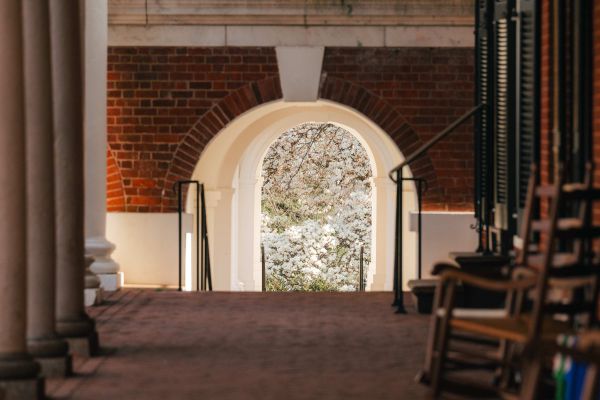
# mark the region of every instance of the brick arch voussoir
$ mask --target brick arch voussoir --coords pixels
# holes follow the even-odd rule
[[[106,202],[107,211],[122,211],[126,210],[126,202],[125,193],[123,185],[123,178],[118,164],[110,148],[107,148],[107,171],[106,182],[107,204]]]
[[[240,115],[259,105],[282,98],[281,87],[278,77],[271,77],[254,82],[241,87],[216,103],[205,113],[198,120],[186,134],[178,146],[165,176],[163,187],[163,196],[161,206],[162,212],[177,211],[177,201],[176,192],[171,189],[178,180],[187,180],[191,178],[197,163],[205,147],[223,128]]]
[[[336,77],[327,77],[322,83],[320,90],[320,98],[342,104],[354,109],[364,115],[376,124],[389,135],[402,153],[406,158],[424,143],[415,131],[397,109],[371,91],[357,84]],[[441,188],[430,156],[426,154],[411,165],[411,171],[414,177],[425,179],[428,189],[423,198],[429,203],[438,201],[441,193]]]

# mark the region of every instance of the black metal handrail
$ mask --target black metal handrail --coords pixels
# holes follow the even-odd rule
[[[266,292],[266,265],[265,250],[264,245],[261,245],[261,267],[262,281],[261,290],[262,292]]]
[[[359,268],[359,286],[358,290],[361,292],[365,292],[364,271],[364,245],[361,245],[360,249]]]
[[[403,161],[391,170],[388,175],[392,181],[396,183],[397,190],[396,211],[396,217],[394,265],[394,301],[391,305],[397,307],[397,313],[407,313],[404,307],[403,290],[402,292],[403,278],[402,268],[403,266],[403,248],[402,250],[403,238],[402,230],[403,222],[403,206],[402,191],[403,181],[410,180],[417,182],[419,208],[418,213],[418,277],[421,278],[421,255],[422,247],[421,243],[422,235],[421,229],[422,225],[422,216],[421,203],[422,195],[421,191],[424,180],[420,178],[403,178],[403,168],[407,166],[422,156],[433,146],[446,137],[468,119],[485,107],[483,103],[474,107],[446,128],[420,147]],[[397,174],[394,180],[394,173]]]
[[[178,200],[178,290],[182,291],[182,232],[183,196],[182,189],[184,185],[188,184],[196,186],[196,291],[205,291],[207,282],[209,291],[212,291],[212,279],[210,263],[209,246],[206,221],[206,203],[205,198],[204,185],[198,181],[194,180],[179,180],[173,186],[173,190],[177,192]]]
[[[402,162],[391,170],[388,175],[392,181],[397,182],[394,178],[393,173],[400,170],[422,156],[428,150],[451,133],[458,127],[486,105],[482,103],[474,107],[438,134],[429,141],[420,147]]]

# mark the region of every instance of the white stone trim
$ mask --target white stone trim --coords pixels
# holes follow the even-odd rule
[[[393,283],[393,250],[395,203],[395,187],[387,177],[387,172],[403,159],[396,146],[385,132],[359,113],[345,106],[330,101],[320,100],[316,102],[304,103],[272,102],[255,108],[234,120],[215,137],[203,151],[192,178],[204,182],[208,190],[223,190],[229,185],[231,196],[227,196],[227,201],[221,201],[215,208],[207,210],[209,236],[213,258],[213,280],[216,290],[241,290],[253,291],[260,290],[260,175],[262,160],[268,148],[277,137],[288,129],[304,122],[311,121],[333,122],[342,126],[356,136],[366,148],[370,158],[374,177],[373,198],[373,242],[371,258],[376,270],[368,276],[369,290],[391,290]],[[404,248],[405,282],[415,277],[416,269],[415,259],[416,235],[408,230],[408,218],[405,218],[404,234],[405,240]],[[407,215],[416,205],[416,193],[408,186],[404,195]],[[217,215],[218,224],[210,224],[211,215]],[[188,212],[194,212],[193,207],[188,203]]]
[[[438,25],[422,26],[277,26],[249,25],[245,26],[211,25],[109,25],[108,42],[110,46],[188,46],[192,47],[213,46],[312,46],[345,47],[454,47],[470,48],[474,46],[473,25],[442,26]]]
[[[324,52],[324,47],[320,46],[316,47],[302,46],[286,46],[284,47],[276,47],[277,62],[284,101],[301,101],[308,102],[317,100],[318,96]]]
[[[395,26],[408,24],[419,25],[441,24],[446,25],[473,23],[473,6],[471,0],[455,0],[451,1],[427,0],[369,0],[327,1],[285,0],[154,0],[109,0],[109,19],[112,24],[185,24],[212,25],[298,25],[302,26],[325,25],[348,25],[367,26],[380,25]]]

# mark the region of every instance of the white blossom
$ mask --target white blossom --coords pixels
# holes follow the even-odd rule
[[[269,149],[263,162],[262,240],[265,247],[267,270],[267,286],[272,290],[329,290],[352,291],[358,288],[360,246],[364,245],[365,277],[370,259],[371,235],[371,189],[370,184],[371,170],[368,155],[358,140],[349,132],[333,124],[306,123],[284,133]]]

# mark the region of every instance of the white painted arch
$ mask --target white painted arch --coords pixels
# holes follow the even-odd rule
[[[403,160],[403,156],[389,136],[365,116],[346,106],[325,100],[308,103],[276,101],[258,106],[237,117],[215,136],[203,151],[191,178],[205,183],[207,206],[207,222],[210,245],[214,290],[261,290],[260,259],[260,196],[262,184],[260,173],[263,159],[270,145],[283,133],[291,128],[306,122],[330,122],[345,128],[359,139],[369,155],[372,168],[373,227],[372,238],[372,266],[368,280],[367,290],[391,290],[393,283],[393,258],[394,224],[396,189],[386,174],[395,165]],[[404,244],[404,283],[416,277],[416,235],[408,229],[408,213],[416,208],[416,195],[413,184],[407,181],[403,189],[405,209]],[[191,192],[186,206],[189,212],[193,212]]]

